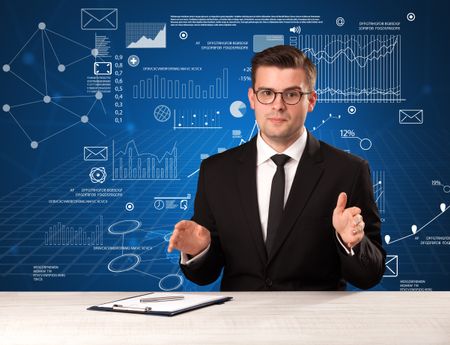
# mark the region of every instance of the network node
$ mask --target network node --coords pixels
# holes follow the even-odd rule
[[[32,149],[37,149],[38,145],[38,142],[36,141],[32,141],[30,144],[30,145]]]
[[[60,72],[64,72],[66,68],[65,65],[61,64],[59,64],[58,67],[58,71]]]
[[[48,103],[47,104],[51,102],[51,97],[47,95],[43,98],[44,103]]]
[[[9,112],[11,107],[9,106],[11,105],[5,104],[3,106],[3,111],[5,112]]]
[[[9,72],[10,70],[10,65],[8,64],[4,64],[3,67],[3,71],[5,72]]]
[[[44,22],[40,22],[38,25],[38,27],[40,30],[44,30],[46,28],[46,24]]]
[[[95,48],[91,50],[91,54],[95,57],[98,56],[99,52],[98,49]]]
[[[99,91],[97,91],[95,95],[95,97],[98,101],[99,100],[103,98],[103,93]]]
[[[83,115],[82,117],[81,115],[81,122],[83,123],[87,123],[89,119],[87,115]]]

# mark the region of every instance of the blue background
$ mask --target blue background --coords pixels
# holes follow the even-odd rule
[[[10,111],[0,111],[1,180],[0,217],[0,290],[216,290],[219,284],[199,287],[183,279],[178,266],[178,253],[167,254],[167,240],[176,222],[191,215],[201,157],[238,145],[254,134],[254,117],[247,100],[250,59],[253,55],[253,35],[271,34],[284,35],[285,42],[303,35],[381,35],[401,37],[399,51],[401,82],[400,96],[394,100],[368,101],[361,100],[320,102],[305,124],[320,139],[369,160],[373,174],[383,175],[383,185],[376,191],[383,220],[382,237],[390,236],[390,243],[383,242],[396,272],[388,271],[378,290],[401,290],[406,288],[450,290],[450,242],[450,158],[448,103],[449,60],[447,15],[449,7],[441,3],[414,1],[386,2],[347,1],[343,3],[317,1],[310,3],[225,2],[217,4],[204,1],[179,2],[64,1],[27,2],[1,0],[2,64],[9,64],[13,73],[0,71],[0,106],[11,105]],[[139,153],[149,153],[161,158],[177,148],[177,180],[113,180],[113,140],[115,155],[133,141]],[[229,70],[228,98],[209,97],[205,99],[133,98],[133,86],[156,75],[183,83],[191,80],[205,90],[225,69]],[[297,24],[239,24],[235,26],[179,27],[171,25],[172,15],[320,15],[320,24],[300,24],[301,32],[297,34],[288,31]],[[93,76],[95,58],[90,56],[95,34],[107,36],[110,41],[110,57],[96,60],[112,62],[111,93],[103,93],[101,102],[86,90],[86,78]],[[166,23],[166,48],[126,49],[126,23]],[[90,235],[101,220],[102,244],[46,244],[49,228],[60,223]],[[81,8],[118,8],[118,30],[82,30],[80,26]],[[174,129],[174,115],[195,114],[215,114],[221,128]],[[246,50],[205,50],[208,41],[247,41]],[[85,146],[108,146],[108,161],[85,161],[83,151]],[[418,109],[423,111],[423,123],[415,125],[399,124],[400,109]],[[119,189],[119,196],[78,197],[74,194],[93,187]],[[399,30],[361,31],[359,22],[398,22]],[[93,167],[105,167],[106,181],[94,184],[88,175]],[[242,117],[231,116],[230,104],[241,100],[248,107]],[[200,71],[147,71],[145,67],[200,67]],[[158,105],[166,106],[171,116],[164,122],[158,121],[153,112]],[[173,198],[176,208],[156,209],[155,199]],[[369,150],[356,138],[341,138],[342,129],[371,141]],[[54,203],[53,200],[88,200],[102,202],[79,204]],[[140,65],[132,68],[126,61],[132,53],[140,57]],[[185,210],[175,204],[184,196],[188,202]],[[52,103],[42,103],[43,93],[52,96]],[[57,71],[58,61],[67,65],[65,72]],[[37,28],[40,22],[46,23],[46,34]],[[346,19],[343,26],[336,26],[338,16]],[[188,34],[187,40],[180,39],[179,35],[184,29]],[[414,223],[419,230],[414,237],[410,229]],[[415,13],[415,21],[406,20],[409,12]],[[81,115],[89,116],[88,124],[81,122]],[[131,212],[125,208],[130,201],[135,206]],[[35,150],[30,145],[32,139],[39,143]],[[350,105],[356,108],[355,115],[348,112]],[[232,135],[238,129],[242,136]],[[26,44],[36,30],[36,35]]]

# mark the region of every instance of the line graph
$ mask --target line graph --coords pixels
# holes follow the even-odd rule
[[[348,102],[377,103],[391,103],[404,101],[401,97],[401,35],[301,35],[290,39],[290,44],[296,46],[307,54],[316,65],[319,71],[317,83],[318,102]]]
[[[316,126],[313,126],[311,130],[309,131],[312,133],[319,129],[326,124],[329,120],[334,119],[335,119],[339,120],[341,117],[341,115],[334,115],[330,113],[328,117],[324,120],[322,120],[320,124]]]
[[[445,213],[450,207],[450,205],[448,206],[447,207],[445,203],[441,203],[440,206],[440,211],[442,211],[425,224],[419,228],[415,223],[411,227],[411,234],[392,240],[390,235],[385,235],[384,239],[385,239],[386,244],[390,245],[391,244],[395,243],[416,235],[431,224],[433,222]]]

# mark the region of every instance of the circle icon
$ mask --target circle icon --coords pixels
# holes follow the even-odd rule
[[[142,223],[140,221],[136,220],[122,220],[112,224],[108,227],[108,232],[113,235],[124,235],[132,232],[137,230],[141,227]]]
[[[411,12],[407,14],[407,20],[411,22],[415,20],[415,18],[416,18],[414,13],[412,12]]]
[[[128,202],[127,204],[126,202],[125,209],[125,210],[130,212],[134,210],[134,204],[132,202]]]
[[[179,38],[182,40],[186,40],[188,37],[188,33],[185,31],[181,31],[179,34]]]
[[[169,107],[165,105],[159,105],[155,108],[154,112],[154,116],[157,121],[161,122],[165,122],[169,120],[171,115],[171,111]]]
[[[159,281],[159,286],[161,290],[166,291],[176,290],[178,288],[183,284],[183,277],[177,274],[168,274]]]
[[[336,25],[340,27],[342,27],[345,23],[345,19],[342,17],[338,17],[336,20]]]
[[[132,270],[134,268],[141,262],[141,257],[135,254],[124,254],[115,258],[109,262],[108,266],[108,270],[114,273],[120,273]]]
[[[357,110],[355,106],[349,106],[347,110],[350,115],[351,115],[355,114]]]
[[[139,57],[136,55],[130,55],[128,58],[127,63],[128,61],[129,66],[133,67],[137,67],[139,65],[140,61]]]
[[[364,139],[361,139],[360,144],[361,149],[366,151],[370,149],[372,147],[372,143],[370,139],[366,138],[362,138]]]
[[[245,115],[247,108],[246,104],[241,101],[234,101],[230,106],[230,112],[233,117],[237,118],[241,118]]]

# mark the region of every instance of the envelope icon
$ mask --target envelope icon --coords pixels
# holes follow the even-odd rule
[[[386,257],[385,268],[385,272],[383,276],[384,277],[397,277],[398,275],[398,255],[387,255]]]
[[[118,26],[118,8],[81,8],[81,30],[117,30]]]
[[[84,161],[107,161],[108,159],[108,147],[106,146],[85,146],[84,149]]]
[[[423,110],[421,109],[400,109],[399,112],[399,123],[402,124],[423,124]]]

